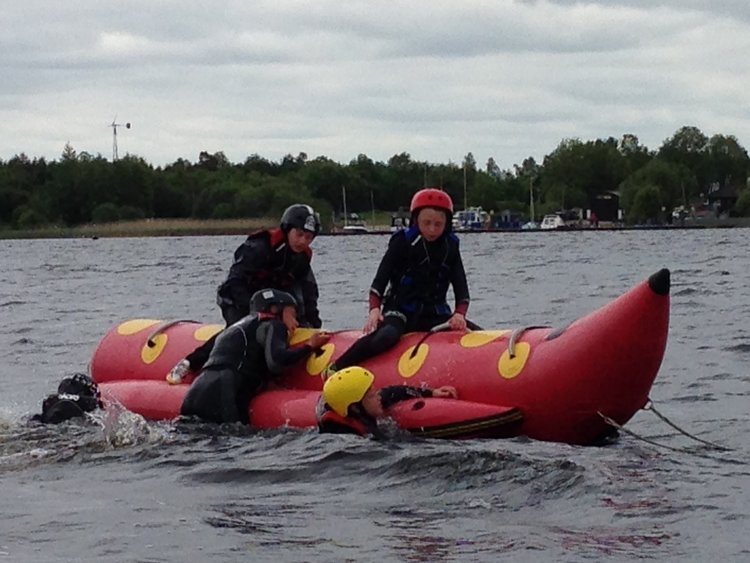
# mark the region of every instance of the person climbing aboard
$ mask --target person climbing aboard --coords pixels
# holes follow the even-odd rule
[[[196,416],[206,421],[220,423],[242,422],[249,425],[248,407],[250,399],[271,383],[287,368],[305,359],[329,340],[330,334],[323,332],[314,333],[303,346],[289,347],[287,335],[297,327],[297,302],[291,294],[272,288],[257,291],[250,300],[250,315],[231,325],[219,334],[201,373],[191,385],[182,403],[181,414],[187,416]]]
[[[227,327],[245,317],[249,314],[251,296],[261,289],[272,288],[291,293],[298,303],[297,321],[290,330],[294,330],[297,326],[320,328],[322,324],[318,309],[318,287],[311,265],[313,253],[310,245],[321,229],[320,217],[311,206],[304,204],[295,204],[288,207],[282,215],[278,228],[257,231],[249,235],[243,244],[236,249],[233,262],[226,280],[218,287],[217,300]],[[177,363],[167,375],[167,381],[173,384],[179,383],[190,372],[198,372],[207,360],[215,341],[214,336]]]

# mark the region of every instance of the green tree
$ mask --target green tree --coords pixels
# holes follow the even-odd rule
[[[750,217],[750,189],[746,188],[740,192],[737,202],[734,208],[734,212],[739,216],[746,217]]]
[[[731,185],[744,187],[750,171],[750,162],[747,151],[742,147],[734,136],[713,135],[708,142],[708,157],[710,169],[710,179],[721,187]]]
[[[710,160],[708,152],[708,138],[695,126],[683,126],[671,137],[664,141],[657,154],[660,159],[683,166],[692,172],[696,179],[697,188],[700,192],[707,193],[709,184],[713,181]]]
[[[627,218],[630,223],[657,223],[661,214],[662,204],[661,206],[659,187],[652,185],[642,185],[637,190],[634,196],[633,204],[627,212]]]

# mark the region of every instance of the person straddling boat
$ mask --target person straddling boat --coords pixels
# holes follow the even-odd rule
[[[340,369],[358,364],[395,346],[404,332],[425,331],[446,322],[451,330],[462,331],[467,329],[466,313],[470,302],[468,285],[460,252],[458,238],[451,230],[453,204],[449,195],[440,189],[427,188],[419,191],[412,197],[410,227],[392,235],[371,286],[369,294],[369,314],[363,331],[366,335],[359,339],[322,373],[324,378]],[[447,302],[447,292],[450,285],[454,289],[455,307],[452,312]]]
[[[90,377],[82,373],[77,373],[62,379],[58,386],[57,393],[48,395],[43,401],[41,414],[34,415],[31,420],[48,424],[57,424],[73,418],[83,418],[87,412],[91,412],[103,406],[98,386]]]
[[[251,296],[260,289],[273,288],[292,293],[298,304],[297,319],[290,330],[300,326],[318,328],[322,326],[318,308],[318,288],[311,265],[312,255],[311,242],[320,233],[321,225],[319,216],[310,205],[293,204],[284,211],[278,228],[257,231],[249,235],[243,244],[235,250],[233,263],[226,280],[218,287],[217,300],[227,327],[248,315]],[[179,383],[189,371],[199,371],[206,362],[216,339],[212,338],[192,352],[174,366],[167,376],[169,383]]]
[[[402,401],[415,398],[434,397],[457,398],[456,388],[445,386],[434,389],[402,385],[387,386],[378,390],[373,387],[375,375],[366,369],[358,366],[350,366],[331,375],[324,384],[320,399],[316,408],[317,427],[321,433],[353,433],[358,435],[380,437],[381,433],[378,429],[378,419],[386,416],[389,408]]]
[[[251,398],[261,390],[285,369],[306,358],[329,340],[330,334],[323,332],[314,333],[305,345],[293,348],[288,345],[288,335],[297,325],[296,313],[297,305],[295,298],[291,294],[275,289],[270,288],[257,291],[250,300],[250,315],[231,325],[219,334],[207,360],[196,380],[192,383],[182,403],[181,414],[187,416],[196,416],[206,421],[220,423],[249,422],[248,405]]]

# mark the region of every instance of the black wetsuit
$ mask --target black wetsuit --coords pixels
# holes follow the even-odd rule
[[[302,327],[320,328],[322,324],[318,309],[318,287],[311,267],[312,251],[298,253],[291,251],[287,243],[286,234],[279,228],[252,233],[235,251],[234,260],[226,280],[218,288],[217,301],[227,326],[231,325],[250,314],[250,299],[255,292],[262,289],[271,288],[285,291],[293,295],[298,302],[297,317]],[[186,357],[192,370],[200,370],[207,361],[215,340],[215,336]]]
[[[395,233],[390,239],[387,251],[381,261],[370,290],[370,309],[382,305],[384,320],[375,331],[357,340],[335,363],[336,369],[357,365],[362,361],[392,348],[405,332],[425,331],[448,320],[453,314],[446,301],[449,285],[453,288],[457,311],[465,314],[470,300],[467,280],[459,249],[458,239],[453,233],[447,232],[433,242],[428,242],[421,236],[417,227],[413,226],[406,230]]]
[[[313,349],[308,345],[292,349],[287,344],[288,332],[286,326],[278,318],[260,319],[253,314],[230,326],[220,333],[201,373],[191,385],[181,407],[181,415],[196,416],[211,422],[238,422],[249,423],[248,402],[256,394],[272,379],[288,367],[307,357]]]
[[[377,427],[377,420],[363,411],[359,405],[350,407],[350,416],[342,417],[336,413],[325,403],[321,397],[316,408],[316,415],[319,432],[324,433],[352,433],[362,435],[371,435],[375,437],[381,437]],[[394,385],[380,389],[379,394],[382,406],[385,410],[402,401],[415,398],[433,397],[433,389],[402,385]]]

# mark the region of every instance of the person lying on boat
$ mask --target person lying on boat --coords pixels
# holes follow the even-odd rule
[[[220,423],[249,422],[248,406],[250,399],[285,369],[305,359],[329,340],[330,334],[323,332],[314,333],[304,346],[291,348],[288,344],[288,334],[297,327],[296,311],[297,303],[291,294],[276,289],[268,288],[256,292],[251,299],[251,314],[231,325],[220,333],[201,372],[188,390],[181,407],[181,415],[196,416],[206,421]]]
[[[389,386],[376,390],[373,386],[375,376],[367,369],[357,366],[352,366],[334,373],[326,380],[316,410],[318,428],[321,433],[352,433],[364,436],[382,437],[378,427],[378,419],[384,416],[389,408],[402,401],[415,398],[432,397],[457,398],[456,388],[449,386],[445,386],[434,389],[402,385]]]
[[[302,326],[320,329],[322,325],[318,309],[319,290],[311,265],[312,255],[311,242],[320,233],[321,225],[319,216],[310,205],[293,204],[284,211],[278,228],[257,231],[249,235],[243,244],[235,250],[233,263],[227,278],[218,288],[217,301],[227,326],[231,325],[250,314],[251,295],[262,289],[273,288],[293,294],[298,302],[297,320],[293,322],[293,327]],[[215,341],[215,336],[199,347],[175,365],[167,376],[169,383],[179,383],[189,371],[199,371],[207,360]]]
[[[48,424],[57,424],[73,418],[84,417],[86,413],[103,407],[98,386],[90,377],[80,372],[62,379],[58,386],[57,393],[49,395],[43,401],[41,414],[34,415],[31,420]]]
[[[410,207],[412,216],[409,228],[392,235],[369,291],[369,313],[363,331],[366,335],[359,339],[324,371],[324,377],[346,367],[360,364],[364,360],[384,352],[396,345],[405,332],[427,331],[436,326],[447,322],[450,330],[463,331],[467,329],[466,313],[470,302],[468,285],[456,235],[451,232],[453,205],[450,195],[438,189],[427,188],[419,191],[413,196]],[[453,289],[456,304],[453,312],[447,302],[447,293],[450,285]]]

